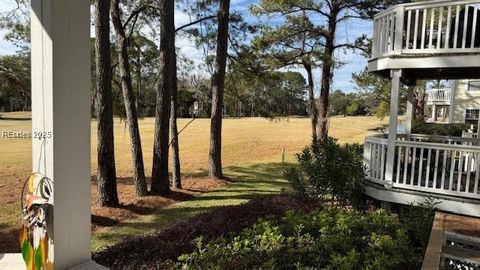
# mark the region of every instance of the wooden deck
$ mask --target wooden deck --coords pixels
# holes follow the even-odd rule
[[[480,219],[462,216],[441,212],[437,212],[433,224],[428,246],[425,255],[422,269],[427,270],[442,269],[450,264],[455,263],[473,266],[480,265]]]

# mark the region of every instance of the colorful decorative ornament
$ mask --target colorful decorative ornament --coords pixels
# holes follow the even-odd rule
[[[22,217],[22,226],[19,239],[21,248],[21,252],[26,265],[27,270],[49,270],[53,269],[53,240],[49,238],[48,221],[53,213],[53,181],[44,175],[39,173],[33,173],[25,182],[22,191],[21,199]]]

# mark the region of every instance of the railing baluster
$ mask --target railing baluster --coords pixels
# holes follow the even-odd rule
[[[384,180],[385,161],[385,153],[386,153],[385,149],[385,145],[382,144],[381,147],[381,163],[380,170],[381,168],[380,175],[380,180]]]
[[[455,28],[454,33],[454,40],[453,49],[455,49],[457,48],[458,38],[459,23],[460,13],[460,7],[458,4],[456,7]]]
[[[395,14],[393,14],[389,16],[390,20],[389,34],[390,38],[389,47],[389,52],[394,50],[394,45],[395,39],[394,41],[395,33]]]
[[[478,9],[476,8],[474,8],[474,13],[472,25],[472,32],[471,43],[470,47],[473,48],[475,48],[475,44],[476,32],[477,28],[476,30],[477,23]]]
[[[451,20],[452,10],[452,6],[448,6],[447,19],[447,26],[445,38],[445,43],[444,48],[447,49],[450,47],[449,42],[450,38],[451,26]]]
[[[431,23],[430,27],[429,44],[429,49],[433,49],[433,39],[435,16],[435,8],[432,8],[431,11],[431,18],[430,23]]]
[[[396,180],[396,183],[399,183],[400,177],[401,160],[402,147],[400,146],[398,146],[398,150],[397,163]]]
[[[415,175],[415,170],[416,154],[416,147],[413,147],[412,161],[411,170],[411,176],[410,181],[411,179],[410,184],[413,185],[414,185]]]
[[[405,146],[404,160],[404,164],[403,179],[403,184],[407,184],[408,165],[408,156],[410,151],[410,147]]]
[[[456,151],[452,151],[451,164],[450,170],[449,185],[449,191],[452,191],[453,182],[454,178],[455,164],[455,159]]]
[[[470,187],[470,181],[472,169],[473,156],[473,152],[472,154],[468,153],[468,154],[466,157],[466,168],[467,174],[466,178],[465,191],[467,193],[469,193]]]
[[[414,32],[414,39],[413,43],[414,41],[413,49],[417,49],[418,30],[419,24],[419,12],[418,8],[415,12],[415,22],[414,27],[415,25]]]
[[[407,22],[407,31],[406,42],[406,46],[405,44],[406,49],[410,49],[410,44],[411,28],[411,23],[412,11],[410,10],[408,11]]]
[[[420,50],[421,49],[425,49],[426,32],[426,28],[427,14],[428,10],[427,9],[423,9],[423,13],[422,26],[421,46]]]
[[[443,162],[442,171],[441,188],[442,190],[445,189],[445,184],[446,172],[447,160],[447,156],[449,152],[446,150],[444,150],[443,153]]]
[[[389,38],[388,34],[389,28],[389,22],[390,24],[389,16],[386,16],[385,19],[385,25],[384,34],[385,38],[384,43],[384,50],[382,51],[387,52],[388,50]]]
[[[476,194],[478,194],[479,177],[480,175],[480,162],[479,157],[480,159],[480,154],[477,153],[475,156],[475,172],[476,170],[475,177],[474,190],[472,191]]]
[[[377,144],[375,144],[377,143],[373,144],[372,151],[372,157],[373,155],[372,162],[372,177],[376,179],[377,178],[376,175],[376,170],[377,166],[376,168],[377,152]]]
[[[417,181],[418,181],[417,185],[420,186],[421,186],[423,171],[423,165],[424,161],[423,158],[424,152],[424,148],[422,147],[420,151],[419,164],[418,176]]]
[[[468,16],[469,10],[468,5],[465,5],[464,10],[465,10],[464,15],[463,31],[462,40],[462,47],[463,49],[466,48],[466,41],[468,25]]]
[[[439,169],[438,166],[440,150],[438,149],[436,149],[435,160],[434,171],[433,182],[434,180],[433,185],[434,185],[433,188],[436,189],[437,187],[438,170]]]
[[[439,14],[438,27],[437,44],[436,48],[439,49],[441,49],[442,39],[443,21],[444,6],[439,9]]]
[[[428,149],[427,164],[426,172],[425,183],[425,187],[429,187],[430,169],[431,158],[432,150],[431,148]]]
[[[457,184],[457,188],[456,190],[457,192],[461,192],[461,185],[462,179],[463,165],[464,153],[463,151],[459,151],[459,155],[458,170]]]

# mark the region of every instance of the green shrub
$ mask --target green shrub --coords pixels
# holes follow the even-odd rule
[[[286,179],[290,182],[295,192],[303,196],[307,196],[324,200],[338,200],[344,203],[350,203],[354,206],[360,206],[363,201],[363,187],[361,182],[364,178],[363,151],[363,146],[356,144],[347,144],[343,146],[339,145],[336,139],[330,137],[324,140],[314,141],[311,146],[303,150],[297,157],[299,164],[298,168],[291,168],[286,171],[284,175]]]
[[[427,123],[417,120],[412,123],[412,133],[417,134],[435,135],[444,136],[462,136],[462,132],[466,130],[470,127],[468,124],[457,123],[453,124],[445,124]]]
[[[201,238],[197,240],[197,246],[195,252],[179,257],[180,263],[176,265],[176,269],[407,269],[411,264],[411,254],[406,233],[398,219],[381,210],[365,214],[365,213],[328,208],[324,210],[316,210],[310,213],[288,212],[285,217],[278,219],[271,218],[260,220],[251,228],[244,230],[239,236],[224,237],[205,244]]]
[[[425,202],[417,204],[411,204],[407,206],[403,206],[400,216],[400,221],[405,229],[411,245],[414,250],[413,254],[416,258],[413,260],[418,261],[422,261],[429,241],[432,226],[437,204],[439,204],[432,198],[428,198]],[[419,269],[422,265],[418,265]]]

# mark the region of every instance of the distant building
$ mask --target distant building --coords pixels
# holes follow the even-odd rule
[[[428,122],[453,123],[464,123],[478,125],[480,113],[480,80],[459,80],[454,82],[450,88],[433,88],[427,91],[427,101],[426,101],[428,116],[429,114]]]

